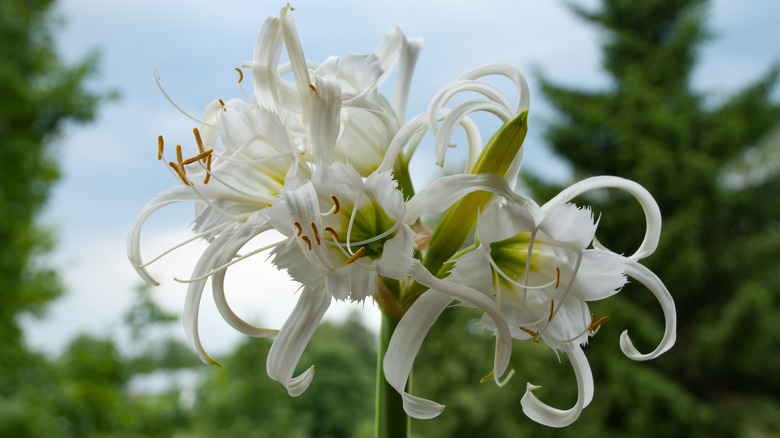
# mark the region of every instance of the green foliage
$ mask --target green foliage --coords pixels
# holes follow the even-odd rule
[[[302,371],[313,363],[316,367],[315,377],[309,389],[297,398],[289,397],[284,387],[267,377],[265,364],[272,340],[262,339],[249,339],[223,361],[224,369],[212,367],[207,378],[199,390],[197,403],[192,415],[192,433],[186,436],[263,437],[364,437],[373,435],[374,386],[376,359],[374,336],[356,320],[352,319],[341,325],[321,324],[300,361]]]

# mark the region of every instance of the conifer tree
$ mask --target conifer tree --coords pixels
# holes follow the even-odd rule
[[[623,327],[645,339],[647,349],[659,338],[661,320],[653,311],[653,299],[641,287],[627,286],[609,306],[612,330],[602,331],[586,350],[597,378],[596,409],[607,433],[625,436],[741,436],[764,433],[768,436],[780,433],[780,375],[776,371],[780,363],[780,177],[773,163],[747,159],[752,156],[769,156],[780,148],[776,129],[780,123],[780,103],[770,99],[778,78],[777,68],[730,97],[717,101],[691,88],[691,75],[700,45],[708,39],[705,0],[605,0],[598,11],[575,8],[577,15],[603,29],[604,68],[612,81],[604,90],[571,89],[543,79],[543,93],[560,114],[546,136],[553,150],[570,162],[577,178],[608,173],[635,180],[646,187],[658,201],[664,218],[661,245],[646,264],[663,280],[675,298],[678,316],[678,341],[674,349],[655,361],[637,364],[622,358],[614,340]],[[617,192],[605,192],[587,202],[606,212],[596,235],[603,244],[618,252],[629,253],[642,240],[644,219],[638,206]],[[537,191],[550,195],[558,190],[537,184]]]

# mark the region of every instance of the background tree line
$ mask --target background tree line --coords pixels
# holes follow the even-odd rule
[[[764,437],[780,435],[780,261],[780,127],[780,104],[772,98],[778,78],[778,68],[728,98],[715,100],[694,90],[690,80],[700,46],[709,38],[705,0],[604,0],[595,11],[573,7],[574,13],[602,29],[605,74],[612,80],[605,89],[585,90],[560,86],[541,75],[544,96],[559,112],[547,129],[547,140],[554,151],[571,163],[575,179],[603,173],[637,180],[654,195],[663,212],[664,226],[659,251],[646,262],[675,296],[679,322],[676,348],[652,362],[636,363],[622,356],[616,339],[626,327],[639,347],[649,349],[660,337],[662,320],[653,297],[642,288],[629,283],[619,295],[593,307],[611,318],[586,349],[597,387],[595,398],[575,424],[559,431],[534,424],[522,415],[520,402],[527,380],[545,387],[537,395],[555,406],[569,407],[576,398],[574,377],[564,355],[559,359],[547,346],[516,342],[512,366],[518,373],[506,388],[476,383],[491,368],[492,344],[490,334],[478,327],[479,314],[460,308],[449,309],[431,332],[415,364],[414,391],[447,404],[446,413],[434,420],[413,422],[415,436],[488,437],[521,436],[609,436]],[[225,370],[199,365],[187,348],[173,341],[152,342],[143,334],[151,327],[176,319],[156,308],[147,289],[139,289],[136,303],[124,320],[140,347],[134,357],[122,354],[113,340],[84,336],[74,339],[59,357],[50,359],[26,347],[17,318],[23,314],[43,315],[46,305],[64,292],[55,271],[41,262],[51,247],[51,232],[38,225],[37,216],[59,174],[51,148],[65,122],[89,122],[104,96],[83,85],[96,66],[95,57],[65,66],[52,47],[51,0],[3,0],[0,4],[0,105],[0,297],[0,435],[24,437],[170,436],[359,437],[372,436],[375,359],[375,337],[355,320],[320,326],[301,363],[317,363],[317,379],[300,398],[290,399],[281,386],[266,377],[264,366],[270,342],[262,339],[247,340],[224,360]],[[620,193],[607,191],[583,200],[602,215],[597,235],[602,243],[618,252],[630,252],[642,238],[644,220],[637,203]],[[159,370],[192,370],[197,376],[191,399],[178,386],[159,392],[131,393],[131,381]],[[542,202],[561,190],[527,174],[523,182]]]

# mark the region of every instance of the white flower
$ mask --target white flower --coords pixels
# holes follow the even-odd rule
[[[253,73],[254,93],[248,103],[238,99],[212,101],[201,118],[199,128],[194,130],[196,149],[189,154],[176,146],[176,160],[166,160],[162,136],[158,142],[158,156],[181,184],[157,194],[144,208],[128,234],[128,256],[141,277],[151,284],[157,284],[145,267],[172,251],[202,237],[210,243],[198,261],[190,278],[184,313],[185,331],[202,361],[216,363],[204,350],[199,340],[197,323],[200,300],[207,281],[211,277],[215,302],[223,318],[236,329],[251,336],[274,336],[278,331],[251,326],[235,315],[226,302],[222,284],[228,266],[281,244],[280,242],[236,258],[240,249],[257,236],[273,227],[265,210],[273,204],[279,212],[303,190],[312,174],[327,172],[327,164],[335,161],[350,162],[358,179],[369,175],[381,162],[392,138],[402,123],[412,72],[422,42],[406,38],[399,29],[392,30],[370,55],[348,54],[341,59],[332,57],[321,63],[304,59],[288,5],[277,17],[266,19],[259,34],[252,61],[242,65]],[[142,260],[140,245],[141,227],[152,212],[176,202],[193,202],[196,212],[193,227],[196,235],[149,261]],[[390,75],[397,64],[392,99],[386,99],[377,89]],[[390,181],[389,173],[369,176],[360,186],[370,187]],[[399,268],[384,259],[378,259],[370,275]],[[291,63],[278,66],[283,45],[287,48]],[[380,189],[366,189],[370,193],[385,195],[394,188],[388,185]],[[353,268],[334,270],[330,283],[337,284],[336,278]],[[295,80],[285,80],[280,76],[291,69]],[[345,207],[357,201],[344,193]],[[406,233],[399,224],[392,235]],[[286,181],[296,181],[292,186],[285,186]],[[366,251],[371,252],[371,243],[366,243]]]
[[[275,248],[272,254],[274,265],[286,271],[302,285],[302,293],[294,310],[281,329],[270,350],[267,362],[268,375],[281,382],[293,397],[303,392],[311,381],[313,368],[293,379],[292,374],[305,347],[333,298],[339,300],[362,301],[373,294],[377,286],[378,275],[401,280],[406,277],[412,266],[414,245],[413,234],[409,226],[403,223],[405,208],[402,196],[388,172],[372,174],[364,180],[356,170],[342,162],[318,166],[310,180],[289,176],[279,200],[266,211],[272,226],[287,237],[286,243]]]
[[[460,176],[459,181],[472,180],[471,190],[490,190],[500,195],[480,217],[477,228],[479,246],[458,259],[449,277],[423,295],[412,307],[398,326],[388,352],[402,356],[403,360],[385,363],[387,380],[402,392],[414,357],[426,333],[440,313],[452,302],[452,298],[436,291],[457,285],[478,290],[497,304],[514,338],[522,340],[542,340],[553,348],[564,352],[569,356],[577,378],[579,394],[575,407],[564,411],[549,407],[531,393],[540,387],[529,384],[521,405],[527,415],[535,421],[554,427],[563,427],[573,422],[592,399],[593,383],[589,366],[581,348],[605,320],[590,313],[587,302],[606,298],[617,292],[626,282],[626,274],[646,285],[661,303],[666,319],[666,330],[660,345],[650,354],[641,354],[635,349],[626,331],[621,337],[620,345],[626,355],[635,360],[648,360],[668,350],[674,344],[676,314],[671,296],[658,278],[637,261],[655,251],[661,226],[660,212],[652,197],[638,184],[615,177],[596,177],[575,184],[541,207],[526,198],[511,192],[505,182],[497,178]],[[640,201],[647,219],[647,230],[643,243],[634,255],[625,258],[604,248],[587,249],[594,237],[596,225],[589,210],[578,208],[566,202],[589,190],[606,187],[619,188],[628,191]],[[407,413],[418,418],[429,418],[438,414],[435,403],[414,397],[415,405],[407,406]],[[488,329],[495,329],[495,317],[491,315],[482,322]]]

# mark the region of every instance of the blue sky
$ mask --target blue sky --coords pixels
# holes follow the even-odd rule
[[[161,190],[177,183],[156,159],[156,137],[161,134],[171,143],[191,143],[192,122],[171,106],[156,87],[152,73],[157,66],[165,89],[179,105],[198,117],[209,101],[241,96],[234,67],[251,58],[258,31],[266,16],[275,15],[285,3],[265,0],[216,2],[60,0],[58,8],[66,23],[57,34],[60,51],[69,61],[83,58],[92,48],[102,51],[100,70],[92,82],[95,90],[116,89],[123,99],[103,105],[94,124],[68,128],[58,147],[64,177],[55,190],[43,222],[57,227],[60,243],[51,261],[60,269],[70,293],[52,306],[47,320],[26,322],[30,342],[36,347],[56,351],[76,332],[109,333],[117,330],[118,316],[129,305],[133,290],[140,282],[126,258],[125,241],[129,226],[148,199]],[[436,91],[468,68],[496,61],[512,64],[526,74],[531,87],[531,121],[523,168],[551,179],[566,181],[567,167],[548,152],[541,138],[543,122],[555,117],[537,91],[534,70],[540,70],[553,79],[577,87],[605,87],[609,83],[600,68],[599,32],[574,17],[560,0],[481,1],[451,0],[376,2],[303,0],[294,2],[296,22],[306,57],[319,60],[351,51],[368,53],[392,27],[401,26],[407,36],[425,39],[413,81],[406,118],[423,111]],[[719,100],[763,74],[774,62],[780,62],[780,4],[774,0],[716,1],[710,6],[710,24],[717,37],[703,48],[693,79],[694,86]],[[294,305],[296,286],[257,259],[251,268],[230,269],[229,299],[243,317],[278,328]],[[144,229],[144,254],[153,255],[189,236],[190,206],[173,208],[154,217]],[[170,280],[173,276],[187,277],[198,251],[194,248],[177,252],[153,269],[163,282],[153,293],[163,308],[179,313],[186,287]],[[216,314],[206,296],[201,325],[205,347],[211,351],[224,351],[239,338]],[[366,322],[374,326],[379,314],[367,303],[362,312]],[[342,318],[354,306],[344,305],[330,310],[331,318]],[[487,117],[478,119],[487,138],[496,123]],[[420,157],[420,169],[432,169],[430,155]],[[597,1],[577,1],[592,6]],[[184,333],[177,325],[173,333]]]

